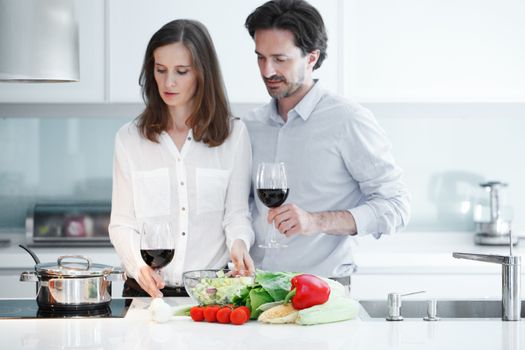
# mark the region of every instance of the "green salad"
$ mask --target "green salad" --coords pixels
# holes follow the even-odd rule
[[[217,271],[217,278],[203,278],[191,289],[191,293],[199,304],[207,305],[218,304],[230,304],[235,296],[239,295],[240,291],[254,282],[254,278],[249,276],[230,277],[225,275],[223,271]]]

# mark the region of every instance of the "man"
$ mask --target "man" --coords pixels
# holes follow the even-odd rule
[[[255,51],[261,75],[272,101],[250,113],[245,118],[252,142],[254,171],[251,180],[255,182],[255,170],[260,162],[285,162],[290,190],[287,203],[268,211],[258,199],[253,198],[251,206],[256,234],[256,241],[251,252],[257,267],[264,269],[315,273],[329,277],[349,275],[354,269],[351,251],[351,236],[372,234],[377,239],[383,234],[391,234],[405,227],[409,218],[409,195],[401,178],[402,173],[395,163],[390,151],[391,147],[384,132],[379,126],[370,111],[355,103],[351,103],[325,90],[312,77],[313,70],[319,68],[326,57],[327,37],[322,17],[316,9],[303,0],[276,0],[265,3],[248,16],[245,25],[255,42]],[[264,249],[258,246],[264,244],[270,222],[284,235],[283,240],[288,248]]]

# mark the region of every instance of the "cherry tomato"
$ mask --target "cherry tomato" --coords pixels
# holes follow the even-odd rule
[[[246,314],[248,319],[250,319],[251,313],[250,314],[250,309],[246,306],[241,306],[237,308],[244,310]]]
[[[225,324],[230,323],[230,315],[232,311],[230,307],[221,307],[217,312],[216,318],[219,323]]]
[[[219,309],[219,306],[206,306],[204,309],[203,313],[204,315],[204,319],[208,322],[216,322],[217,320],[216,316]]]
[[[204,320],[203,307],[195,306],[190,309],[190,317],[191,317],[193,321],[200,322]]]
[[[247,322],[248,320],[247,314],[246,314],[245,310],[244,310],[239,307],[233,310],[230,315],[230,320],[232,324],[237,325],[241,325]]]

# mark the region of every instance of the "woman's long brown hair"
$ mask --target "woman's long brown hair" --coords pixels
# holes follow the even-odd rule
[[[194,100],[194,109],[185,124],[192,129],[194,139],[205,143],[210,147],[220,146],[229,135],[230,131],[229,119],[231,114],[217,57],[211,37],[203,24],[195,20],[179,19],[166,24],[155,33],[150,40],[147,47],[139,80],[142,91],[142,96],[146,105],[145,109],[138,118],[138,127],[143,136],[156,143],[160,133],[167,130],[170,124],[170,118],[167,107],[160,95],[154,76],[154,49],[170,44],[180,42],[191,52],[192,62],[197,78],[197,85]]]

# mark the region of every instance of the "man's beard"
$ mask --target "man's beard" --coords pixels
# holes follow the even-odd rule
[[[276,90],[272,89],[266,85],[268,93],[272,97],[276,99],[280,99],[290,97],[299,90],[302,85],[304,81],[304,74],[300,74],[300,75],[296,81],[292,83],[288,83],[286,79],[282,76],[274,75],[268,78],[263,78],[264,82],[271,81],[280,81],[284,85],[280,89]]]

